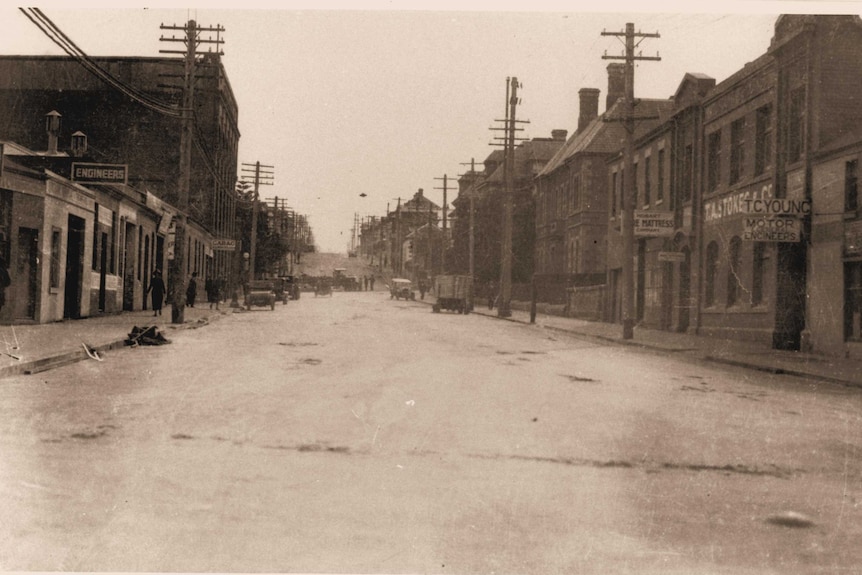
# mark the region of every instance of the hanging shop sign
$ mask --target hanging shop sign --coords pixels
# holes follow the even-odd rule
[[[658,252],[658,261],[667,262],[671,262],[680,263],[684,262],[686,258],[686,254],[682,252],[666,252]]]
[[[674,235],[675,226],[673,212],[661,212],[635,211],[634,216],[634,235],[640,237],[670,237]]]

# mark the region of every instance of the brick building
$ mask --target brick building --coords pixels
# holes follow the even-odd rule
[[[57,137],[60,152],[69,150],[74,133],[86,135],[91,161],[128,165],[128,185],[149,193],[168,204],[176,204],[179,173],[180,123],[178,119],[153,110],[95,76],[71,57],[39,56],[2,56],[0,60],[0,139],[14,142],[33,150],[45,150],[44,116],[51,111],[58,111],[61,121]],[[198,249],[201,276],[210,273],[228,278],[233,277],[238,261],[232,252],[213,251],[211,238],[237,238],[234,187],[236,180],[238,139],[237,106],[219,55],[212,53],[199,60],[195,97],[195,127],[189,196],[189,222],[209,235],[203,246],[190,246],[193,259]],[[181,97],[182,60],[169,58],[91,57],[91,61],[130,88],[167,105],[178,105]],[[113,229],[111,239],[118,243],[120,230]]]

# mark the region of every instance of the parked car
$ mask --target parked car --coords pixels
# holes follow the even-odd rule
[[[289,299],[289,294],[287,290],[287,283],[283,277],[280,277],[273,280],[275,296],[277,301],[281,301],[283,304],[287,304]]]
[[[393,278],[390,283],[390,298],[400,299],[402,298],[410,300],[415,300],[415,292],[411,280],[402,278]]]
[[[250,310],[252,306],[257,306],[262,307],[269,306],[273,311],[275,307],[276,295],[273,280],[255,280],[248,283],[248,292],[246,296],[246,309]]]

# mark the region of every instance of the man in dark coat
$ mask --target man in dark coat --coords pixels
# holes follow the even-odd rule
[[[195,299],[196,299],[197,287],[196,280],[197,276],[197,272],[193,272],[188,284],[186,294],[187,303],[190,307],[194,307]]]

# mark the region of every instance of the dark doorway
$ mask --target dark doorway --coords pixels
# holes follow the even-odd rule
[[[21,227],[18,231],[17,259],[13,280],[14,292],[13,307],[13,319],[35,319],[37,299],[38,233],[36,229]]]
[[[637,247],[637,264],[636,287],[636,308],[635,313],[636,319],[636,323],[641,323],[645,315],[645,285],[646,271],[645,267],[646,259],[645,255],[646,251],[646,245],[645,240],[638,240]]]
[[[98,306],[99,312],[104,312],[106,308],[106,283],[108,256],[108,234],[104,232],[101,235],[100,243],[99,264],[99,283]]]
[[[124,268],[122,276],[123,278],[123,311],[132,311],[134,307],[135,272],[136,264],[135,253],[136,255],[135,244],[135,225],[130,223],[126,223],[124,234],[124,254],[122,260]]]
[[[777,243],[777,284],[775,314],[775,329],[773,333],[773,345],[774,349],[799,350],[801,334],[805,324],[806,271],[805,248],[802,243]]]
[[[679,282],[679,301],[678,305],[679,313],[679,321],[677,331],[682,332],[686,332],[690,326],[691,294],[691,250],[686,246],[682,251],[684,255],[684,260],[680,263]]]
[[[144,238],[144,262],[142,278],[143,284],[143,297],[142,310],[148,310],[147,299],[147,293],[149,286],[149,281],[151,276],[150,255],[151,250],[150,245],[150,234],[147,234]]]
[[[63,317],[77,319],[81,317],[82,281],[84,258],[85,220],[70,214],[68,220],[66,268]]]

